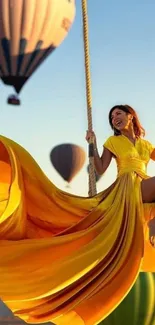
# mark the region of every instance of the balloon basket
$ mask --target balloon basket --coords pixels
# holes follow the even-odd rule
[[[70,184],[66,184],[66,186],[65,187],[69,189],[71,189],[71,188]]]
[[[16,95],[12,95],[8,97],[7,103],[10,105],[19,106],[21,103],[19,99]]]

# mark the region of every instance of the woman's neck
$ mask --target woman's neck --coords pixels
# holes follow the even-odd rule
[[[129,129],[126,129],[122,130],[121,134],[129,138],[134,139],[136,138],[133,128]]]

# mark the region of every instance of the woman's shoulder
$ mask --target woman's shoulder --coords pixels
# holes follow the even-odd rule
[[[149,140],[142,138],[140,138],[140,143],[141,141],[142,145],[147,146],[152,146],[152,144]]]
[[[105,142],[106,143],[116,143],[121,140],[119,139],[122,138],[118,135],[119,136],[114,135],[110,135],[112,136],[109,136]]]
[[[109,136],[103,145],[105,149],[106,147],[109,150],[116,156],[118,155],[118,150],[120,146],[120,136],[119,136],[111,135],[113,136]]]
[[[140,138],[140,142],[143,148],[149,150],[150,154],[152,152],[155,147],[149,140],[142,138]]]

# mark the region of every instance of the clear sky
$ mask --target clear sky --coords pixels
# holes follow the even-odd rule
[[[99,152],[102,152],[102,145],[107,137],[112,134],[107,119],[109,109],[115,104],[126,103],[132,106],[137,110],[142,123],[146,129],[147,139],[155,144],[155,21],[154,17],[155,9],[155,0],[149,0],[95,0],[88,0],[91,67],[93,102],[93,125],[97,136]],[[70,189],[66,188],[64,182],[51,165],[49,159],[49,153],[51,148],[58,144],[68,142],[79,144],[87,151],[87,144],[85,140],[85,134],[87,126],[83,45],[81,10],[81,0],[76,0],[77,11],[75,21],[69,35],[62,44],[38,69],[24,87],[21,93],[22,106],[18,107],[6,105],[6,98],[13,93],[12,88],[0,83],[0,122],[1,134],[9,137],[24,146],[33,156],[51,180],[59,187],[76,194],[87,195],[88,189],[88,176],[86,171],[87,161],[82,171],[75,177]],[[108,172],[101,179],[98,184],[98,192],[107,187],[114,179],[116,171],[113,162]],[[148,169],[149,175],[155,175],[155,164],[151,162]]]

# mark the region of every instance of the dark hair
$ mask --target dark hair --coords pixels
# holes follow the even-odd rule
[[[136,138],[137,137],[145,136],[145,130],[142,126],[140,122],[136,112],[131,106],[127,105],[117,105],[113,107],[112,107],[109,113],[109,122],[111,127],[114,131],[114,135],[116,135],[116,136],[121,134],[121,132],[113,127],[112,120],[112,113],[115,109],[119,109],[123,111],[128,114],[131,114],[133,117],[133,121],[132,119],[133,125],[133,127]]]

